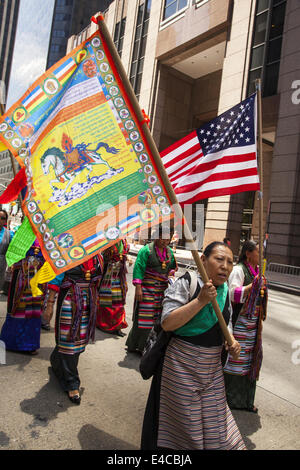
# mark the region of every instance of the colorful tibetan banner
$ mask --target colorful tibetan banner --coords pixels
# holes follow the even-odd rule
[[[47,71],[5,115],[0,117],[0,141],[8,147],[26,172],[27,182],[27,192],[23,202],[23,209],[40,243],[45,258],[56,273],[62,272],[83,262],[95,254],[149,224],[156,224],[173,217],[169,198],[143,132],[142,126],[135,113],[114,65],[108,48],[101,38],[98,31]]]

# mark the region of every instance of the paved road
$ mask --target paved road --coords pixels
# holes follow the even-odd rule
[[[60,389],[49,368],[49,356],[54,344],[53,328],[51,332],[41,332],[41,347],[38,356],[32,357],[17,353],[7,352],[6,365],[0,365],[1,398],[0,403],[0,449],[40,449],[61,450],[65,449],[84,450],[104,449],[131,450],[139,449],[141,425],[150,382],[142,380],[138,372],[139,356],[126,353],[125,344],[126,338],[119,338],[97,331],[95,344],[89,345],[85,353],[81,356],[79,366],[83,390],[82,404],[78,407],[72,405]],[[245,440],[248,449],[300,449],[300,399],[299,394],[300,382],[300,328],[300,298],[292,295],[270,291],[269,317],[264,326],[264,359],[260,380],[258,384],[256,404],[259,409],[258,415],[245,412],[233,412]],[[128,297],[127,310],[128,322],[130,326],[133,300],[133,290],[131,286],[132,268],[127,279],[130,287]],[[5,301],[0,299],[0,327],[5,316]],[[293,343],[299,340],[296,350],[292,348]]]

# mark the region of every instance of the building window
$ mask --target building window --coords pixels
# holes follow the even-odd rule
[[[179,11],[187,6],[188,2],[188,0],[165,0],[164,12],[163,16],[163,20],[167,19],[175,14]]]
[[[123,43],[125,32],[126,21],[126,17],[124,18],[116,24],[115,28],[114,39],[114,43],[118,52],[121,58],[122,55]]]
[[[262,96],[270,96],[276,94],[277,92],[283,31],[286,5],[286,0],[258,0],[257,2],[254,26],[251,55],[248,82],[248,95],[255,93],[255,80],[261,77],[262,85]]]
[[[150,14],[151,4],[151,0],[140,0],[139,4],[137,21],[136,26],[136,30],[133,51],[131,67],[130,74],[130,80],[136,95],[139,99],[141,85],[144,62],[148,31]]]

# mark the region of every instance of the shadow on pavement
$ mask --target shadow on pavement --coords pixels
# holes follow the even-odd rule
[[[91,425],[88,424],[83,426],[78,434],[78,437],[82,450],[137,450],[137,448],[127,442],[120,439],[101,430]]]
[[[118,362],[118,366],[130,369],[135,369],[138,373],[139,371],[139,367],[141,356],[141,354],[140,353],[130,352],[126,351],[126,354],[123,361]]]
[[[258,412],[257,414],[245,411],[232,410],[233,415],[240,432],[244,440],[247,450],[255,450],[256,446],[249,437],[262,427],[261,424],[261,419]]]
[[[39,426],[46,427],[51,420],[56,419],[59,413],[67,411],[68,408],[74,406],[69,400],[66,394],[62,391],[56,378],[50,366],[48,369],[49,378],[49,382],[47,383],[39,390],[34,398],[24,400],[20,403],[20,407],[23,412],[33,416],[33,420],[30,426],[32,428]],[[82,388],[81,390],[81,396],[82,394]]]
[[[48,361],[53,348],[43,347],[38,350],[38,354],[34,355],[24,352],[12,351],[6,350],[6,366],[11,366],[18,365],[18,371],[22,371],[31,361],[44,360]]]

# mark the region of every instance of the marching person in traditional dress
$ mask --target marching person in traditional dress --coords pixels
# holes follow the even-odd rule
[[[100,254],[85,262],[57,276],[55,279],[48,283],[48,292],[46,302],[46,306],[43,315],[44,320],[47,324],[52,315],[54,305],[57,296],[56,323],[55,327],[56,337],[56,346],[51,355],[50,360],[52,368],[59,381],[62,388],[67,394],[72,403],[79,405],[81,400],[80,393],[80,380],[78,372],[78,363],[80,354],[84,351],[90,339],[94,340],[94,335],[96,323],[96,318],[98,306],[98,294],[99,286],[103,273],[104,264],[102,255]]]
[[[130,246],[124,238],[116,244],[106,250],[102,253],[105,265],[105,272],[100,285],[99,294],[100,305],[97,314],[97,327],[107,333],[115,334],[122,337],[126,335],[120,330],[127,328],[126,315],[124,306],[126,302],[126,295],[128,290],[126,277],[127,271],[126,262]]]
[[[257,244],[253,241],[249,240],[243,243],[238,263],[234,268],[229,280],[230,297],[233,305],[233,332],[234,336],[239,342],[241,346],[241,356],[237,362],[229,354],[224,370],[224,375],[227,400],[231,409],[242,409],[257,413],[258,409],[254,404],[256,385],[261,365],[262,354],[261,345],[261,325],[266,313],[267,292],[263,292],[264,295],[258,308],[251,302],[251,298],[254,294],[253,289],[253,283],[258,280],[259,269],[258,265],[259,259],[259,252]],[[255,307],[251,310],[251,305]]]
[[[177,268],[177,264],[172,249],[168,246],[170,242],[171,236],[168,229],[165,233],[161,225],[156,233],[154,241],[146,245],[139,250],[134,267],[133,274],[133,283],[135,286],[135,297],[133,317],[133,325],[126,342],[129,352],[138,352],[142,353],[148,336],[151,330],[155,320],[161,311],[164,292],[168,285],[169,276],[172,275]]]
[[[5,275],[7,266],[5,255],[11,240],[12,240],[14,233],[13,231],[6,228],[8,218],[8,214],[5,210],[1,209],[0,212],[0,291],[4,291],[5,294],[7,294],[5,283],[6,277]]]
[[[32,278],[44,263],[44,260],[37,239],[27,253],[25,258],[13,265],[12,272],[12,278],[8,294],[7,311],[7,316],[2,328],[0,338],[5,344],[7,350],[31,353],[32,354],[36,353],[40,346],[41,316],[44,303],[44,293],[38,297],[33,297],[30,284]],[[45,292],[45,286],[42,287]]]
[[[143,450],[169,449],[178,450],[244,450],[245,445],[226,401],[224,382],[221,360],[221,354],[224,338],[211,302],[216,298],[226,323],[230,323],[231,311],[227,282],[233,266],[233,255],[231,249],[222,242],[214,242],[206,247],[202,256],[203,263],[210,281],[204,284],[199,274],[197,288],[193,296],[190,291],[191,275],[187,273],[176,280],[165,292],[161,320],[162,328],[166,331],[171,331],[172,335],[165,354],[153,378],[145,413],[143,426],[141,446]],[[232,344],[229,349],[235,355],[239,355],[240,347],[237,341],[232,337]]]

